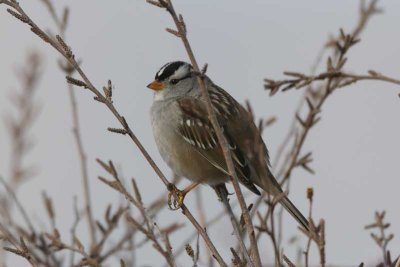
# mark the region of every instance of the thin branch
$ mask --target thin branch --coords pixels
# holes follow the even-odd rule
[[[77,103],[76,102],[76,98],[73,86],[70,84],[68,84],[68,90],[70,98],[72,114],[73,127],[73,131],[78,150],[81,167],[81,171],[83,182],[84,194],[86,215],[87,219],[87,223],[89,230],[91,245],[92,249],[95,245],[96,241],[95,222],[94,221],[91,202],[91,196],[90,191],[88,170],[87,161],[87,157],[84,149],[82,140],[79,120]]]
[[[77,202],[77,198],[78,197],[74,196],[73,203],[73,207],[74,215],[75,219],[70,231],[71,235],[71,241],[72,243],[76,236],[76,230],[80,221],[81,217],[78,209]],[[74,261],[75,253],[71,252],[70,255],[70,266],[73,266]]]
[[[283,259],[289,267],[296,267],[294,263],[291,261],[290,260],[284,253],[283,255]]]
[[[4,187],[6,190],[8,195],[12,198],[21,214],[27,225],[32,234],[35,234],[36,232],[36,231],[25,209],[19,200],[17,196],[10,186],[7,183],[4,179],[4,178],[0,176],[0,182]]]
[[[240,227],[238,222],[232,210],[232,208],[229,202],[228,195],[225,185],[221,186],[219,186],[215,189],[218,190],[218,194],[222,201],[225,207],[226,211],[230,218],[234,231],[235,236],[239,244],[241,250],[243,254],[250,266],[254,266],[254,265],[247,250],[243,239],[241,233]]]
[[[145,235],[148,239],[152,241],[154,247],[166,260],[169,266],[174,267],[175,265],[174,259],[172,253],[170,249],[168,249],[169,245],[170,244],[166,244],[165,249],[159,242],[154,230],[156,225],[149,217],[146,212],[143,204],[141,195],[134,179],[132,179],[132,184],[134,192],[134,196],[128,192],[126,188],[122,185],[117,171],[114,166],[111,160],[107,163],[106,163],[98,159],[98,163],[110,174],[112,175],[115,181],[109,181],[102,177],[99,177],[100,180],[112,188],[119,192],[132,204],[138,209],[144,221],[143,223],[139,223],[136,219],[127,214],[126,217],[128,223],[133,226],[133,228],[139,231]],[[114,222],[109,219],[107,215],[110,212],[106,212],[106,220],[109,224],[109,228],[104,231],[103,239],[99,244],[96,250],[99,254],[99,251],[116,224],[118,219]],[[119,218],[125,210],[121,210],[117,218]]]
[[[354,46],[358,41],[355,36],[345,34],[343,30],[340,31],[341,39],[336,43],[337,53],[338,57],[333,60],[329,57],[327,61],[327,71],[321,75],[313,76],[315,78],[326,80],[321,90],[318,94],[311,95],[313,100],[307,99],[307,101],[309,111],[305,119],[302,119],[296,114],[300,123],[300,129],[295,136],[294,145],[288,157],[287,164],[282,168],[285,168],[281,182],[281,186],[289,179],[294,168],[300,166],[310,172],[314,172],[308,165],[311,154],[309,154],[305,161],[301,163],[300,153],[310,130],[320,119],[319,114],[327,98],[337,89],[343,85],[343,79],[342,75],[350,75],[342,73],[342,69],[346,61],[345,57],[350,48]],[[287,74],[298,77],[289,85],[291,86],[297,83],[295,80],[304,78],[306,81],[308,78],[302,74],[292,72]],[[369,74],[378,77],[386,77],[374,72]]]
[[[157,3],[165,8],[171,16],[174,22],[179,35],[177,35],[182,41],[195,72],[199,74],[197,78],[200,86],[201,95],[205,101],[209,118],[215,131],[225,159],[233,186],[240,205],[241,209],[246,225],[247,232],[250,240],[252,258],[256,267],[261,267],[261,262],[257,243],[255,237],[254,228],[247,207],[246,203],[240,188],[237,175],[235,170],[228,143],[218,122],[209,97],[204,81],[204,75],[206,67],[201,71],[195,57],[187,37],[187,32],[186,25],[183,19],[182,15],[177,15],[171,0],[166,1],[162,0]],[[149,3],[154,4],[151,0]]]
[[[74,89],[70,81],[67,85],[69,94],[72,116],[72,129],[78,152],[80,163],[81,172],[84,192],[85,208],[87,221],[87,225],[89,229],[90,240],[91,248],[94,248],[96,244],[96,240],[95,223],[93,217],[92,207],[91,202],[91,196],[89,182],[89,178],[86,153],[83,144],[80,126],[78,108]],[[51,0],[41,0],[46,6],[53,20],[57,26],[59,32],[61,37],[65,39],[66,26],[68,21],[68,16],[69,12],[67,8],[64,9],[64,15],[61,19],[57,14]],[[68,77],[73,73],[74,69],[70,67],[68,62],[69,61],[65,60],[64,64],[60,63],[60,67]]]
[[[30,139],[29,130],[36,120],[39,113],[39,107],[35,102],[35,94],[38,90],[38,83],[40,79],[42,71],[42,59],[36,50],[28,53],[25,61],[22,66],[17,68],[16,72],[16,76],[20,81],[21,90],[13,90],[10,96],[10,101],[15,109],[17,115],[13,117],[10,113],[4,117],[5,126],[10,138],[10,148],[9,179],[1,181],[6,189],[7,193],[0,196],[0,217],[3,222],[7,221],[9,225],[15,224],[12,219],[14,203],[18,209],[21,213],[30,230],[33,230],[33,226],[23,208],[17,197],[19,187],[26,181],[35,175],[35,168],[31,166],[25,166],[24,161],[27,155],[34,146],[34,142]],[[0,265],[3,263],[2,255],[0,255]],[[36,234],[30,231],[32,235]]]
[[[339,37],[330,39],[323,48],[334,48],[333,55],[327,61],[327,67],[328,71],[319,75],[308,76],[306,75],[295,73],[288,73],[299,77],[296,78],[304,77],[303,81],[308,80],[312,77],[317,77],[327,79],[326,83],[321,85],[316,90],[309,85],[299,107],[296,112],[297,115],[304,103],[307,103],[310,111],[322,110],[314,107],[316,105],[322,106],[321,103],[325,101],[327,90],[327,86],[334,77],[336,75],[343,73],[342,69],[345,62],[344,57],[344,53],[354,44],[354,40],[357,40],[364,29],[367,22],[374,15],[380,13],[380,9],[376,6],[378,1],[372,0],[366,6],[365,1],[361,1],[360,12],[360,16],[357,25],[350,35],[346,35],[341,29]],[[288,171],[295,166],[297,159],[292,154],[300,152],[300,148],[304,143],[305,135],[307,135],[309,128],[301,128],[297,131],[295,126],[299,121],[294,119],[288,135],[283,144],[288,144],[290,138],[294,138],[293,147],[284,161],[285,162],[278,172],[278,177],[286,176]],[[397,83],[398,81],[380,74],[373,75],[384,81]],[[360,78],[364,79],[377,72],[371,72],[367,77],[360,76]],[[337,62],[336,68],[332,67],[332,62]],[[347,49],[345,52],[343,49],[347,42]],[[282,144],[279,151],[283,151],[284,147]],[[311,98],[313,106],[309,105],[310,99]],[[343,48],[339,51],[338,47]],[[276,82],[274,83],[278,84],[281,82]],[[352,75],[350,74],[344,73],[347,75]]]
[[[377,72],[373,70],[369,70],[367,75],[359,74],[354,74],[348,73],[341,71],[332,70],[332,71],[323,72],[317,75],[312,75],[310,76],[302,73],[296,72],[284,72],[285,75],[296,78],[290,79],[276,81],[276,80],[265,79],[266,83],[264,87],[271,91],[271,95],[276,94],[279,90],[286,91],[290,89],[299,89],[307,86],[316,81],[320,81],[327,80],[335,78],[340,80],[340,83],[338,85],[339,88],[364,80],[372,80],[388,82],[393,84],[400,85],[400,80],[392,78]],[[346,62],[341,62],[342,65]]]
[[[309,265],[309,253],[311,245],[312,240],[317,246],[320,258],[320,263],[321,267],[325,267],[326,262],[325,247],[326,243],[325,236],[325,220],[321,219],[318,225],[316,226],[312,217],[313,199],[313,195],[314,193],[313,188],[307,188],[307,197],[309,201],[309,213],[310,231],[305,231],[304,229],[300,229],[308,238],[306,249],[304,252],[305,256],[305,266],[308,267]]]
[[[98,89],[93,85],[81,68],[75,58],[74,54],[72,54],[71,50],[65,43],[60,36],[57,36],[57,41],[51,38],[32,21],[17,2],[11,2],[4,0],[2,3],[6,4],[18,12],[18,13],[8,8],[9,13],[24,23],[30,25],[31,31],[44,41],[48,43],[62,55],[72,66],[78,73],[86,84],[89,90],[95,95],[95,99],[107,106],[107,107],[113,114],[127,132],[127,134],[134,143],[139,149],[145,158],[161,180],[168,189],[172,189],[172,186],[143,146],[131,129],[125,119],[117,110],[111,101],[107,97],[102,95]],[[198,231],[204,240],[213,256],[221,266],[227,266],[211,241],[207,233],[199,224],[184,204],[181,208],[182,212],[189,220]]]
[[[4,250],[11,253],[15,254],[26,259],[32,267],[36,267],[38,266],[38,262],[36,260],[36,254],[34,258],[32,251],[28,248],[28,247],[22,237],[18,240],[8,231],[7,227],[5,227],[0,221],[0,232],[6,239],[14,248],[7,247],[3,247]]]
[[[378,212],[375,212],[375,221],[372,223],[363,227],[367,230],[376,229],[380,232],[378,234],[371,232],[370,234],[372,238],[375,242],[380,248],[382,252],[383,258],[383,265],[386,267],[392,266],[388,256],[388,249],[387,249],[389,242],[393,239],[394,235],[392,234],[388,234],[387,236],[386,230],[390,227],[390,223],[385,222],[384,220],[386,213],[385,211],[380,212],[376,211]]]
[[[281,184],[287,181],[290,175],[291,169],[300,165],[296,165],[297,158],[292,156],[295,153],[299,153],[310,128],[298,127],[298,120],[294,117],[287,135],[278,150],[277,158],[276,162],[280,160],[284,150],[289,151],[285,159],[283,159],[281,166],[277,172],[277,177],[281,178]],[[359,38],[367,23],[375,14],[378,14],[382,11],[376,6],[378,1],[374,0],[368,2],[361,0],[360,3],[360,15],[356,26],[350,35],[355,39]],[[310,116],[311,110],[314,110],[315,102],[326,101],[322,98],[326,98],[326,83],[319,85],[315,88],[312,83],[306,87],[307,89],[296,110],[295,114],[298,114],[306,103],[310,112],[307,116]],[[314,74],[318,64],[321,62],[323,53],[330,48],[334,49],[331,55],[332,59],[328,58],[327,66],[332,70],[332,62],[343,62],[343,59],[339,60],[343,53],[339,53],[337,44],[344,41],[346,36],[342,30],[337,38],[330,37],[329,41],[324,46],[318,56],[312,68],[312,73]],[[279,218],[279,239],[281,239],[283,226],[282,225],[283,207],[280,207]],[[286,149],[290,143],[294,144],[288,149]],[[287,191],[290,183],[286,182]],[[289,141],[293,139],[293,143]],[[289,176],[287,175],[289,171]]]

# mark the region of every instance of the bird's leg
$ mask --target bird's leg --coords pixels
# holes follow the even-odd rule
[[[199,185],[199,183],[194,182],[188,186],[183,190],[182,191],[176,188],[176,186],[172,184],[168,195],[168,205],[171,210],[176,210],[180,208],[183,204],[184,199],[186,195],[186,194]]]
[[[223,202],[224,196],[227,198],[229,194],[230,195],[226,188],[225,184],[218,184],[220,185],[212,186],[216,193],[219,201]]]

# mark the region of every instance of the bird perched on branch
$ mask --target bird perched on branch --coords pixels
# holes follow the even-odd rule
[[[174,206],[177,209],[182,205],[185,195],[199,184],[207,184],[215,187],[229,181],[229,174],[223,153],[214,129],[209,118],[205,102],[201,96],[198,78],[191,65],[180,61],[166,63],[156,74],[154,80],[147,87],[155,91],[153,103],[151,109],[151,118],[154,137],[160,153],[164,160],[177,175],[185,177],[194,182],[182,191],[175,188],[174,194],[179,197]],[[256,194],[260,195],[259,187],[268,193],[274,196],[281,194],[280,202],[286,209],[304,228],[309,229],[309,224],[307,220],[283,192],[278,182],[270,171],[268,151],[258,129],[254,123],[250,114],[230,95],[224,90],[212,82],[210,78],[204,75],[204,82],[218,121],[228,142],[237,175],[240,183]]]

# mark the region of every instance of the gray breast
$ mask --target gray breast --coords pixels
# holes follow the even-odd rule
[[[195,150],[196,148],[184,141],[182,136],[177,131],[180,121],[180,110],[175,101],[157,101],[159,102],[152,105],[151,112],[151,116],[153,131],[157,146],[161,156],[163,159],[175,173],[196,182],[202,182],[210,184],[215,184],[225,182],[227,178],[225,175],[207,161]]]

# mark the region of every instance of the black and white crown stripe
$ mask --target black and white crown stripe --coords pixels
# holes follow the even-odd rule
[[[157,72],[155,76],[155,80],[159,81],[163,81],[171,77],[178,76],[175,78],[183,78],[191,69],[191,65],[185,62],[181,61],[176,61],[174,62],[170,62],[161,67],[159,71]]]

